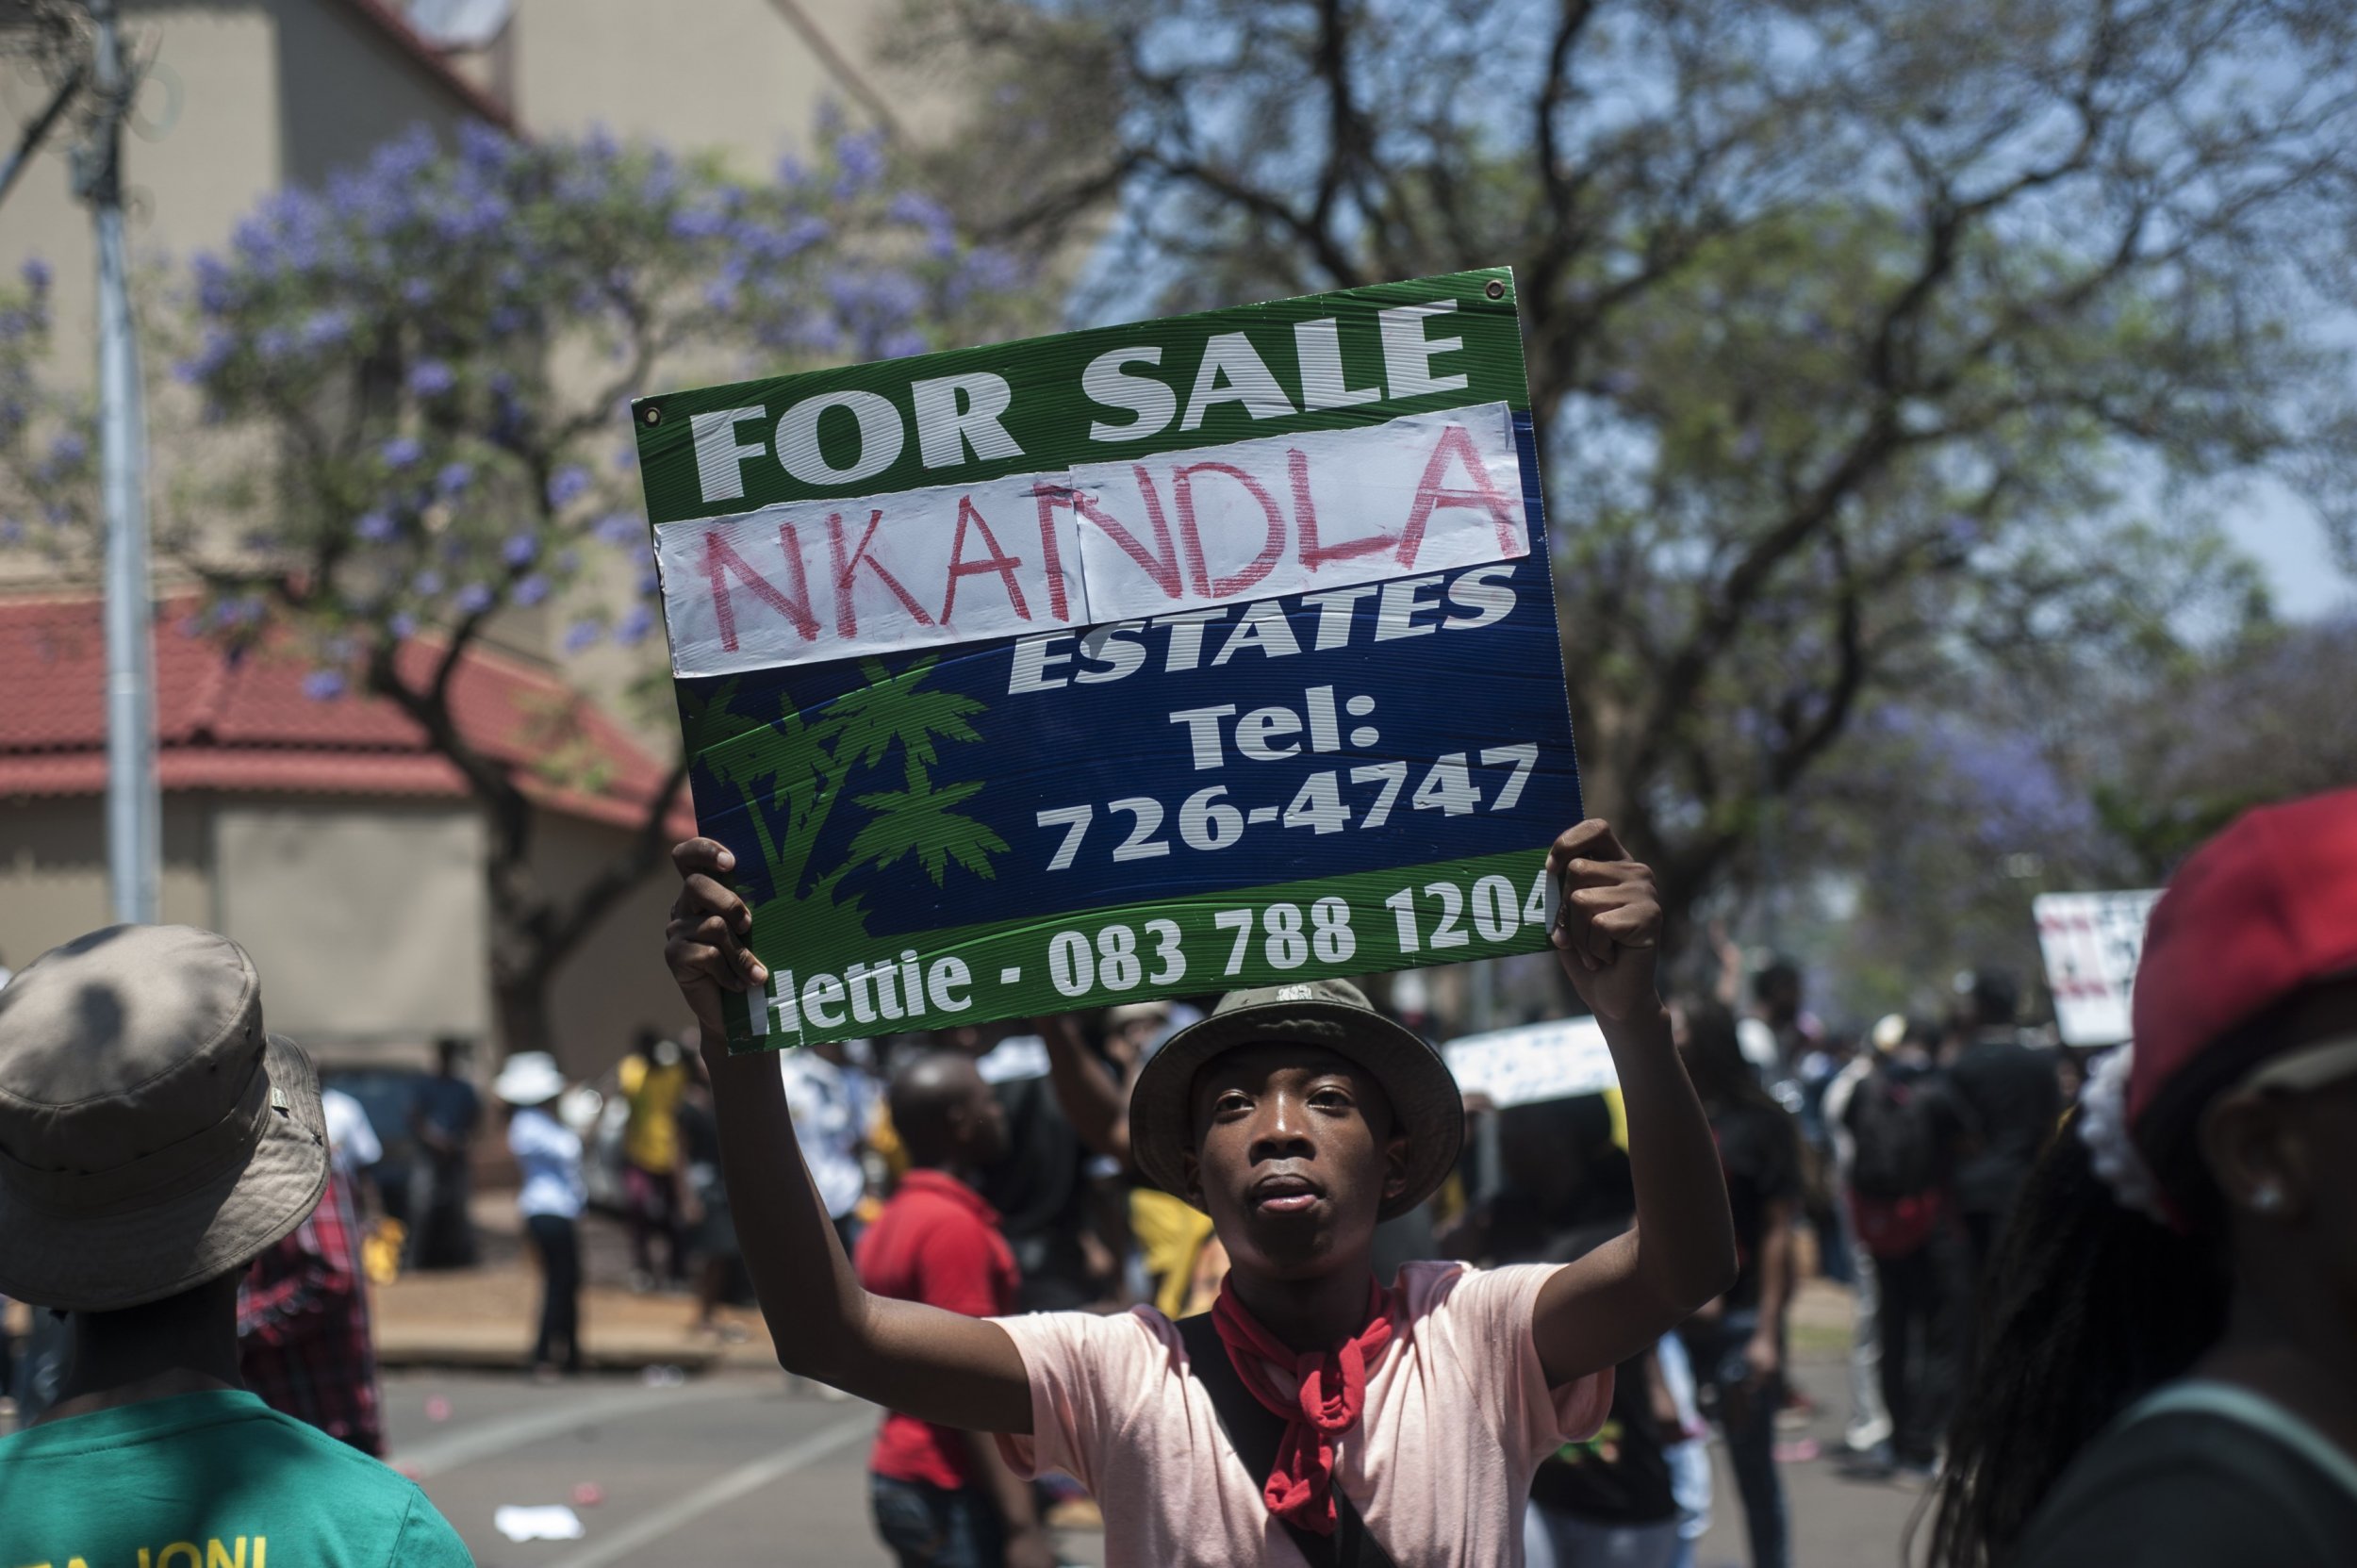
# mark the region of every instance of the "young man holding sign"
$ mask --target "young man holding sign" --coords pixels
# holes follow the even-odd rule
[[[775,1070],[709,1045],[730,1186],[752,1278],[786,1366],[925,1421],[997,1433],[1012,1463],[1076,1474],[1103,1505],[1109,1563],[1518,1563],[1527,1484],[1541,1456],[1603,1421],[1614,1367],[1727,1286],[1736,1269],[1730,1221],[1707,1125],[1675,1055],[1654,976],[1662,916],[1648,869],[1629,859],[1603,822],[1588,821],[1555,841],[1547,867],[1563,890],[1555,948],[1610,1043],[1626,1106],[1639,1222],[1626,1235],[1570,1265],[1476,1270],[1451,1263],[1409,1263],[1386,1290],[1369,1265],[1377,1220],[1419,1205],[1452,1168],[1462,1135],[1461,1101],[1437,1052],[1335,981],[1230,994],[1211,1017],[1175,1035],[1137,1081],[1128,1113],[1132,1157],[1148,1178],[1209,1212],[1233,1263],[1215,1312],[1177,1325],[1146,1307],[1110,1319],[1074,1312],[981,1320],[871,1295],[861,1286],[797,1157]],[[765,983],[767,970],[743,945],[750,914],[723,882],[735,861],[717,841],[697,838],[674,851],[684,877],[666,955],[710,1043],[725,1040],[720,998]]]

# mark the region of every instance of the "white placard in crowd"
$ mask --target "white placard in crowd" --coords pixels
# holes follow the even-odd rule
[[[2147,924],[2158,889],[2114,892],[2045,894],[2034,899],[2034,914],[2061,1038],[2069,1046],[2113,1045],[2128,1040],[2131,1031],[2131,993]]]
[[[1499,1108],[1604,1092],[1617,1087],[1617,1075],[1600,1026],[1591,1016],[1463,1036],[1443,1048],[1444,1057],[1464,1094],[1486,1094]]]

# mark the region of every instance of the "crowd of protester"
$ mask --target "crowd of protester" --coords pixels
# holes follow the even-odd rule
[[[687,846],[670,959],[700,1025],[682,1041],[649,1030],[595,1095],[537,1051],[511,1055],[483,1085],[501,1112],[521,1230],[543,1288],[527,1362],[544,1379],[583,1367],[583,1217],[609,1147],[635,1290],[693,1292],[700,1329],[741,1338],[720,1306],[750,1285],[789,1369],[888,1407],[868,1463],[876,1532],[902,1565],[1047,1564],[1051,1522],[1101,1525],[1112,1561],[1242,1560],[1289,1541],[1310,1562],[1525,1561],[1546,1567],[1689,1565],[1715,1508],[1739,1516],[1754,1568],[1792,1562],[1793,1413],[1844,1396],[1843,1473],[1928,1485],[1916,1547],[1939,1566],[2357,1561],[2357,792],[2254,814],[2193,857],[2156,913],[2135,1000],[2137,1045],[2090,1064],[2025,1016],[2019,984],[1990,968],[1958,976],[1942,1009],[1831,1029],[1809,1011],[1799,966],[1720,948],[1719,972],[1660,1004],[1652,965],[1660,921],[1640,868],[1586,844],[1601,903],[1559,939],[1568,991],[1604,1021],[1622,1081],[1611,1092],[1507,1105],[1459,1100],[1434,1042],[1333,982],[733,1058],[710,1041],[719,991],[758,982],[717,845]],[[305,1515],[318,1539],[407,1543],[364,1561],[465,1560],[417,1489],[365,1458],[384,1453],[366,1287],[377,1242],[413,1267],[467,1267],[479,1254],[467,1203],[489,1129],[464,1048],[449,1042],[413,1097],[403,1232],[363,1221],[379,1143],[365,1113],[259,1025],[250,965],[232,943],[175,928],[123,928],[58,949],[0,992],[0,1285],[44,1308],[14,1367],[23,1432],[0,1443],[0,1552],[98,1559],[104,1530],[64,1542],[58,1504],[151,1465],[153,1500],[197,1507],[226,1463],[272,1465],[271,1492],[360,1499]],[[1850,1287],[1852,1345],[1811,1391],[1792,1377],[1792,1308],[1812,1273]],[[146,1148],[219,1137],[202,1204]],[[96,984],[144,998],[96,1038],[62,998]],[[247,1458],[199,1455],[200,1434],[235,1422]],[[166,1246],[118,1213],[152,1185],[150,1227],[178,1225]],[[1204,1444],[1215,1430],[1246,1461],[1239,1494]],[[106,1115],[27,1112],[65,1092]],[[1714,1442],[1734,1491],[1712,1496]]]

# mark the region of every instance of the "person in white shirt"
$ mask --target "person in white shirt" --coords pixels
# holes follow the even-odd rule
[[[361,1175],[378,1164],[383,1156],[381,1142],[362,1103],[347,1092],[332,1087],[323,1087],[321,1097],[332,1165],[357,1201]]]
[[[543,1300],[531,1361],[534,1377],[544,1379],[583,1370],[579,1312],[581,1268],[577,1222],[585,1199],[581,1137],[554,1115],[554,1103],[567,1088],[562,1073],[548,1052],[519,1052],[509,1058],[492,1087],[495,1095],[511,1109],[507,1140],[522,1179],[517,1202],[544,1275]]]
[[[860,1156],[872,1109],[870,1093],[860,1072],[848,1065],[844,1043],[829,1042],[779,1053],[788,1111],[799,1147],[820,1198],[847,1250],[856,1244],[855,1212],[866,1187]]]

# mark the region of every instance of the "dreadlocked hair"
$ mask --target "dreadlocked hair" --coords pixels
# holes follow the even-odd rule
[[[1927,1568],[2000,1568],[2009,1560],[2042,1501],[2076,1456],[2105,1426],[2146,1393],[2186,1371],[2224,1330],[2230,1280],[2216,1245],[2200,1225],[2184,1234],[2118,1205],[2095,1171],[2073,1115],[2030,1172],[1983,1289],[1975,1369],[1951,1425],[1943,1477],[1928,1502],[1931,1532]],[[2205,1192],[2185,1207],[2198,1213],[2214,1207],[2215,1192]]]

